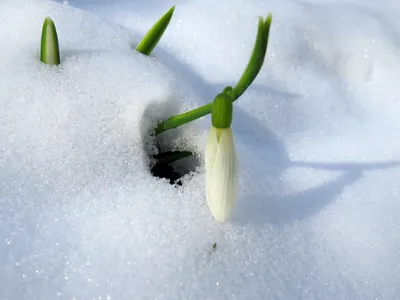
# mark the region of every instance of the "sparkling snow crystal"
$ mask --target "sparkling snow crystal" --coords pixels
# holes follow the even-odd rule
[[[245,300],[268,299],[398,299],[400,295],[400,52],[398,19],[400,8],[398,1],[318,0],[222,1],[200,0],[92,1],[0,0],[0,299],[119,299],[241,299]],[[154,177],[149,170],[149,154],[156,153],[155,141],[147,134],[156,121],[209,102],[224,86],[236,84],[248,60],[256,33],[258,15],[266,16],[270,11],[274,15],[266,61],[258,77],[244,95],[235,103],[232,128],[239,162],[240,189],[233,218],[228,224],[217,224],[208,210],[205,197],[203,152],[210,123],[210,116],[161,135],[165,149],[191,149],[199,160],[183,178],[181,186],[173,186],[165,179]],[[54,19],[60,43],[61,65],[52,67],[39,61],[41,27],[46,16]],[[176,9],[170,25],[150,58],[133,49],[151,25],[175,3]]]

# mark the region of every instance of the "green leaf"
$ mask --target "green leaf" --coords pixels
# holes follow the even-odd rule
[[[264,21],[262,17],[259,18],[258,29],[257,35],[255,43],[250,60],[242,76],[237,84],[233,90],[235,96],[235,100],[239,98],[242,95],[255,79],[263,65],[265,57],[268,44],[269,34],[272,20],[272,16],[270,13],[265,21]]]
[[[41,43],[41,47],[40,60],[45,63],[51,65],[56,65],[60,64],[60,56],[58,38],[56,29],[55,25],[53,21],[50,17],[46,17],[42,29]]]
[[[148,55],[150,55],[152,51],[159,41],[167,28],[172,17],[175,7],[174,5],[165,15],[161,17],[157,23],[152,27],[141,41],[137,47],[136,50],[143,54]]]
[[[183,158],[188,157],[192,155],[192,152],[188,151],[166,151],[168,152],[161,153],[154,156],[154,157],[157,161],[157,164],[169,164],[175,161]]]

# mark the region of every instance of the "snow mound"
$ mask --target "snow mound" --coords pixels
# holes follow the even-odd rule
[[[392,1],[362,4],[356,1],[270,1],[178,1],[171,24],[152,57],[143,56],[133,49],[139,39],[170,3],[152,0],[145,6],[142,1],[102,1],[102,5],[76,0],[69,3],[95,12],[98,16],[65,4],[41,0],[2,0],[0,8],[0,299],[358,299],[395,299],[399,295],[400,227],[400,144],[397,139],[400,89],[397,84],[400,62],[396,16],[400,11],[399,5]],[[234,219],[226,225],[217,224],[209,214],[204,195],[204,175],[201,157],[210,120],[208,116],[180,129],[163,134],[161,141],[167,149],[185,148],[195,151],[200,159],[194,171],[184,176],[182,186],[174,186],[150,174],[148,153],[157,151],[147,131],[160,119],[207,102],[225,86],[235,84],[247,62],[256,32],[257,15],[274,14],[270,44],[264,68],[255,82],[235,105],[233,129],[240,165],[240,193]],[[43,64],[38,61],[42,21],[47,15],[54,19],[59,36],[62,64],[56,67]]]

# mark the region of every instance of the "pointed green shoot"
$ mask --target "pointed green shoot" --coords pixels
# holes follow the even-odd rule
[[[258,74],[264,62],[267,49],[270,29],[273,15],[269,14],[265,21],[260,17],[259,19],[257,36],[251,57],[247,66],[235,88],[227,87],[224,89],[223,93],[227,94],[235,102],[246,90],[254,80]],[[213,103],[209,103],[205,105],[184,113],[170,117],[170,118],[159,123],[155,129],[155,134],[157,135],[163,132],[180,126],[200,118],[212,112]]]
[[[51,65],[56,65],[60,64],[60,56],[58,38],[56,28],[54,23],[52,19],[46,16],[43,26],[42,30],[41,43],[41,47],[40,60],[45,63]]]
[[[175,7],[174,5],[170,10],[157,21],[141,41],[137,47],[136,50],[141,53],[146,55],[150,55],[152,51],[159,41],[164,33],[169,24],[173,14]]]
[[[260,70],[263,65],[265,57],[268,44],[269,34],[272,20],[272,16],[270,13],[265,21],[260,17],[259,19],[258,30],[256,40],[251,57],[247,66],[242,76],[237,84],[233,90],[235,96],[235,100],[241,96],[251,84],[254,80],[258,74]]]
[[[216,96],[213,102],[212,111],[212,123],[213,127],[218,128],[229,128],[232,122],[233,106],[233,102],[231,97],[224,93],[221,93]],[[226,88],[224,91],[228,90]]]

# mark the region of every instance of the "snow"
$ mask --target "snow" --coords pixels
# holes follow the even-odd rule
[[[398,1],[318,0],[231,1],[191,0],[103,1],[73,0],[63,3],[41,0],[2,0],[0,7],[0,299],[368,299],[398,299],[400,295],[400,153],[399,130],[400,26],[397,21],[400,10]],[[200,158],[196,171],[185,176],[182,185],[176,187],[149,173],[147,152],[155,151],[147,131],[156,120],[207,103],[226,86],[237,82],[249,58],[256,32],[258,15],[274,14],[266,62],[256,81],[234,105],[233,132],[240,165],[240,191],[234,218],[227,224],[216,224],[207,207],[204,193],[204,165],[202,155],[210,122],[209,116],[163,135],[167,149],[192,149]],[[41,27],[46,16],[51,16],[56,24],[60,43],[62,64],[57,68],[38,62]],[[171,24],[151,57],[145,57],[132,49],[151,25],[175,3],[176,7]]]

